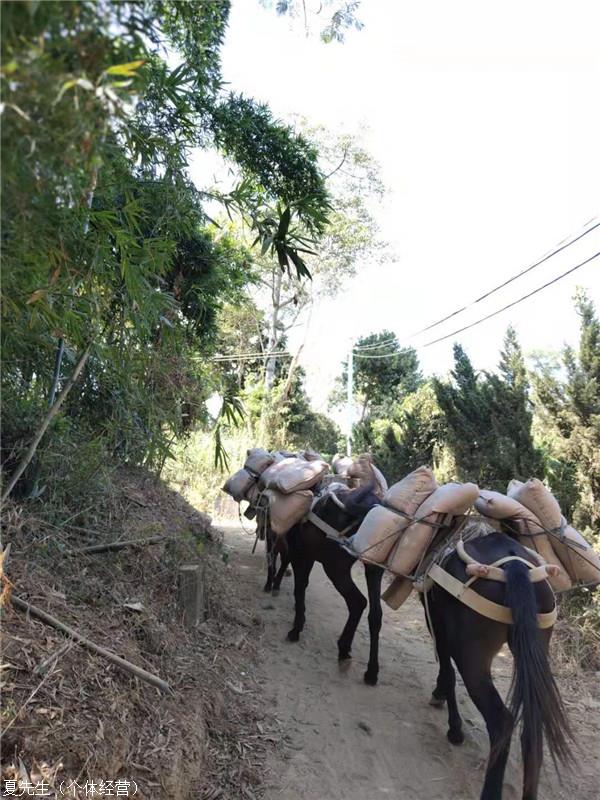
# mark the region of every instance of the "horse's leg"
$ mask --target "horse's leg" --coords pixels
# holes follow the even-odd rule
[[[293,553],[291,560],[294,576],[294,584],[295,614],[293,628],[287,633],[287,640],[293,642],[297,642],[305,624],[305,595],[309,580],[310,573],[314,565],[314,559],[300,553]]]
[[[448,725],[447,738],[453,744],[461,744],[464,740],[464,735],[462,729],[462,722],[456,698],[456,675],[451,660],[448,634],[452,621],[444,613],[444,607],[440,607],[430,600],[430,615],[434,638],[439,661],[439,671],[435,689],[432,694],[430,704],[440,707],[447,701],[448,711]]]
[[[290,563],[290,557],[289,548],[285,539],[280,539],[277,544],[281,562],[279,569],[273,580],[272,594],[276,596],[279,592],[281,583],[283,578]]]
[[[461,673],[466,688],[471,698],[484,718],[488,732],[490,744],[490,751],[485,778],[480,800],[501,800],[503,779],[510,746],[510,732],[513,726],[513,720],[494,685],[491,676],[491,657],[482,662],[481,642],[475,637],[465,646],[461,648],[460,660],[457,664]]]
[[[338,658],[340,662],[351,658],[351,649],[354,636],[362,614],[367,605],[367,600],[351,578],[351,570],[354,560],[335,545],[335,550],[329,550],[324,556],[322,562],[324,570],[335,587],[345,600],[348,610],[348,618],[346,624],[338,641]]]
[[[439,643],[444,632],[443,628],[440,627],[442,623],[438,623],[439,630],[437,634],[432,627],[432,617],[435,607],[433,599],[435,595],[431,592],[426,595],[420,592],[419,597],[424,609],[426,625],[431,636],[434,641],[436,650],[438,657],[439,669],[435,688],[433,689],[429,704],[438,708],[442,708],[446,701],[446,672],[442,665],[442,661],[439,655]]]
[[[273,533],[268,526],[265,533],[266,558],[267,564],[267,579],[263,589],[266,593],[272,590],[275,571],[276,552],[275,549],[275,538]]]
[[[364,681],[370,685],[376,685],[379,671],[379,637],[382,621],[381,592],[381,585],[383,574],[383,568],[370,564],[365,564],[365,571],[368,590],[369,608],[368,618],[370,637],[370,649],[368,667],[364,675]]]

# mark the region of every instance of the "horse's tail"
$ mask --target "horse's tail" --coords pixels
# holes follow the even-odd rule
[[[510,629],[509,639],[514,659],[514,667],[512,681],[507,702],[515,724],[522,720],[524,746],[528,751],[532,766],[539,766],[542,758],[544,736],[555,765],[559,762],[567,765],[574,760],[570,744],[573,738],[556,682],[552,676],[546,648],[541,637],[537,617],[537,602],[534,587],[529,578],[529,569],[523,562],[514,560],[507,563],[504,568],[507,579],[505,601],[512,613],[513,623]]]

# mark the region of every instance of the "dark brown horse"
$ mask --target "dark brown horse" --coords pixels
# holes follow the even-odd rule
[[[352,579],[351,570],[356,559],[337,542],[327,536],[314,522],[307,521],[292,528],[287,535],[288,550],[294,573],[295,616],[293,626],[287,635],[288,641],[297,642],[305,624],[305,596],[310,574],[316,560],[321,563],[326,574],[346,603],[348,611],[348,619],[338,641],[338,660],[343,662],[351,658],[351,647],[357,627],[368,602],[369,606],[370,655],[364,679],[367,684],[376,685],[379,671],[378,653],[382,614],[380,597],[383,568],[374,565],[364,564],[368,593],[368,601]],[[341,491],[334,497],[326,493],[313,508],[314,513],[328,525],[338,531],[346,530],[348,536],[354,533],[370,509],[381,501],[373,492],[371,486],[357,489]]]
[[[460,744],[463,740],[462,723],[456,700],[454,663],[458,669],[468,693],[484,718],[489,735],[490,751],[481,800],[500,800],[511,736],[516,723],[521,723],[521,745],[524,768],[523,800],[536,800],[545,739],[554,762],[569,763],[572,759],[570,744],[572,738],[558,689],[549,667],[548,648],[553,627],[539,629],[537,614],[552,611],[555,603],[553,593],[546,580],[533,584],[529,578],[529,567],[521,561],[513,560],[502,565],[507,582],[483,579],[476,580],[472,587],[478,594],[511,610],[513,625],[497,622],[476,612],[436,584],[428,593],[429,614],[439,658],[439,673],[431,704],[440,705],[447,701],[449,726],[447,736],[451,743]],[[470,540],[465,546],[468,555],[484,565],[509,556],[517,556],[534,564],[531,554],[511,537],[500,532]],[[514,670],[507,708],[492,682],[491,667],[494,657],[506,642],[514,656]],[[443,566],[446,571],[463,582],[467,579],[465,562],[454,552]]]

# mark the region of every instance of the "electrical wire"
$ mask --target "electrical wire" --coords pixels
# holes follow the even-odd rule
[[[594,217],[583,226],[586,230],[576,236],[572,236],[562,240],[549,252],[533,264],[517,273],[513,276],[469,303],[446,316],[410,335],[409,339],[415,338],[422,333],[434,328],[480,302],[547,261],[584,237],[600,226]],[[395,334],[390,339],[364,345],[358,345],[354,348],[354,352],[365,351],[396,343],[398,340]],[[594,223],[591,227],[587,227],[590,223]]]
[[[444,336],[440,337],[425,344],[421,347],[428,347],[456,335],[477,325],[487,320],[520,303],[562,279],[590,262],[600,256],[600,251],[592,256],[534,290],[512,302],[492,313],[487,315],[472,323]]]
[[[286,351],[274,351],[276,352],[264,353],[241,353],[224,356],[215,356],[209,360],[218,362],[221,361],[234,361],[249,360],[277,358],[284,356],[288,357],[292,357],[292,354]]]
[[[438,338],[422,345],[418,345],[417,349],[428,347],[472,328],[479,324],[492,318],[538,293],[544,289],[550,286],[589,263],[600,256],[600,251],[558,276],[539,287],[495,311],[453,332]],[[391,358],[398,355],[398,351],[394,351],[378,355],[353,352],[354,357],[370,359],[385,358]]]
[[[412,334],[410,338],[415,337],[437,326],[465,310],[487,298],[497,291],[503,288],[520,277],[528,273],[548,260],[555,255],[564,250],[600,226],[600,221],[583,233],[561,246],[556,248],[532,265],[482,295],[462,308],[457,310],[440,320]]]

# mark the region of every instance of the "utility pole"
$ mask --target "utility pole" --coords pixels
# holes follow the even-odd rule
[[[347,456],[352,456],[352,437],[353,415],[353,354],[354,342],[351,338],[349,348],[347,374]]]

